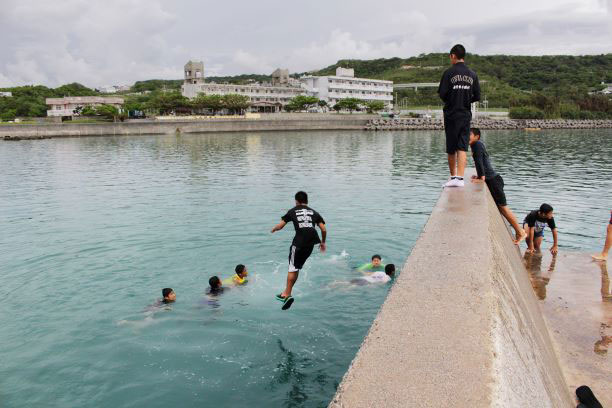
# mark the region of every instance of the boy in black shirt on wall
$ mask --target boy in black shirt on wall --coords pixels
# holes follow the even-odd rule
[[[523,226],[527,235],[526,240],[528,247],[527,252],[539,251],[544,235],[544,228],[548,225],[552,232],[554,242],[550,250],[553,255],[558,253],[558,238],[556,226],[553,214],[553,207],[545,203],[541,205],[539,210],[531,211],[526,217],[523,222]]]
[[[288,276],[285,290],[275,298],[283,302],[282,310],[288,310],[294,301],[294,299],[291,295],[292,289],[298,277],[299,272],[310,255],[315,245],[319,244],[320,249],[323,253],[326,249],[326,228],[324,219],[314,210],[307,206],[308,202],[308,197],[305,192],[299,191],[295,196],[296,206],[290,210],[282,217],[281,222],[274,227],[271,232],[273,233],[282,229],[289,222],[293,222],[295,230],[295,236],[290,247]],[[316,230],[314,226],[318,226],[321,230],[321,240]]]
[[[471,104],[480,100],[480,88],[477,75],[465,65],[464,61],[466,50],[461,44],[457,44],[450,50],[450,59],[453,66],[445,71],[439,84],[438,93],[444,104],[443,110],[446,139],[446,149],[451,179],[443,187],[464,187],[463,177],[467,158],[466,153],[468,149],[470,124],[472,119]]]
[[[515,230],[515,238],[514,243],[518,245],[522,240],[526,238],[526,232],[520,226],[516,218],[510,208],[508,207],[504,190],[504,182],[502,177],[494,171],[490,163],[489,156],[484,144],[480,139],[482,134],[478,128],[470,128],[469,143],[471,147],[477,175],[472,176],[472,182],[485,182],[500,212],[508,221]]]

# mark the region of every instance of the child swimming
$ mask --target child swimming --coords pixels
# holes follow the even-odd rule
[[[369,263],[364,264],[357,268],[358,271],[367,273],[379,271],[384,271],[385,265],[386,264],[382,264],[382,259],[380,255],[376,254],[371,257],[371,262]]]
[[[379,271],[375,272],[370,275],[354,279],[350,281],[351,284],[360,285],[365,285],[375,283],[385,283],[390,281],[394,278],[395,274],[395,264],[387,264],[384,269],[384,271]]]
[[[246,266],[242,264],[238,264],[235,268],[235,274],[230,278],[223,280],[224,285],[242,285],[247,283],[249,281],[246,279],[248,272]]]

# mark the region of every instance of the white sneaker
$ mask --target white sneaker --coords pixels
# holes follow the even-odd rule
[[[453,178],[447,182],[444,186],[447,187],[464,187],[464,180],[455,178]]]

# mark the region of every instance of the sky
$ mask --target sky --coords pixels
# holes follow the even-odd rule
[[[53,87],[76,81],[90,87],[131,84],[140,79],[182,79],[184,64],[189,60],[204,60],[206,76],[252,73],[269,74],[278,67],[287,68],[293,73],[323,68],[345,58],[365,59],[415,56],[422,53],[447,52],[457,42],[464,44],[469,52],[483,55],[494,54],[532,55],[569,54],[575,55],[612,53],[612,0],[516,0],[499,2],[488,0],[436,1],[388,0],[324,0],[296,1],[262,0],[256,1],[160,0],[0,0],[0,87],[39,84]]]

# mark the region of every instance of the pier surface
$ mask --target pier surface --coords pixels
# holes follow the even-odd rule
[[[484,184],[468,183],[465,188],[444,189],[423,231],[330,404],[330,407],[512,407],[527,406],[550,407],[570,407],[574,406],[537,301],[518,249],[513,243],[505,224]]]

